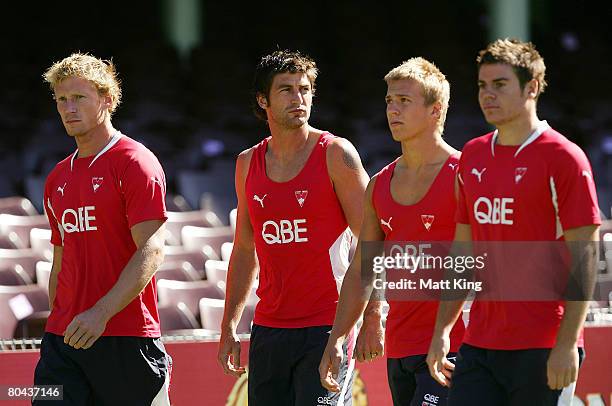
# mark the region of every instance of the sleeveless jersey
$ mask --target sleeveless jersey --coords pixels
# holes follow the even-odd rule
[[[348,255],[351,237],[343,211],[328,173],[326,158],[327,145],[335,136],[323,132],[303,168],[294,178],[286,182],[276,182],[267,177],[265,156],[271,136],[254,147],[245,186],[249,213],[260,270],[257,294],[260,299],[256,307],[254,323],[263,326],[279,328],[299,328],[333,324],[339,293],[339,289],[348,266]]]
[[[442,167],[423,198],[417,203],[410,205],[399,204],[393,198],[391,192],[391,179],[399,158],[385,167],[377,174],[372,197],[373,203],[381,228],[385,234],[385,241],[408,241],[412,242],[443,241],[452,241],[454,237],[456,204],[455,191],[455,174],[459,159],[459,154],[449,157]],[[390,308],[386,323],[385,341],[386,351],[389,358],[400,358],[427,353],[433,333],[439,301],[409,301],[410,292],[402,292],[406,300],[388,300]],[[465,327],[460,317],[451,331],[451,351],[456,352],[461,344]]]

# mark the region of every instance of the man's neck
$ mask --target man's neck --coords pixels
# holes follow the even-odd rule
[[[307,124],[295,129],[280,128],[277,126],[270,125],[270,128],[272,137],[269,144],[269,152],[277,159],[281,161],[289,160],[293,157],[306,146],[311,127]]]
[[[540,122],[535,111],[515,119],[507,123],[497,126],[498,133],[497,138],[497,143],[500,145],[517,146],[523,144],[527,139],[537,128]]]
[[[402,155],[400,161],[404,166],[411,170],[418,170],[423,167],[429,165],[437,164],[446,159],[449,155],[453,153],[454,149],[444,141],[440,135],[436,134],[431,134],[428,136],[422,136],[401,142],[402,150]]]
[[[110,140],[116,132],[109,120],[106,121],[97,126],[85,134],[75,136],[78,152],[78,158],[82,158],[92,156],[98,154],[110,141]]]

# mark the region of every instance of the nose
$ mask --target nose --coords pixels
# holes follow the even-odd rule
[[[387,106],[386,110],[388,115],[397,115],[399,114],[399,110],[398,110],[396,105],[392,102],[391,102],[387,104]]]
[[[491,90],[488,86],[484,86],[479,89],[479,97],[482,99],[493,99],[496,97],[495,93],[491,91]]]
[[[296,89],[297,90],[293,90],[291,96],[292,96],[291,99],[292,104],[300,105],[303,104],[304,99],[303,95],[300,91]]]

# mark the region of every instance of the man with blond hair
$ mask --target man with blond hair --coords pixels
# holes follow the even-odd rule
[[[341,345],[346,335],[358,321],[369,301],[380,300],[378,295],[371,296],[374,276],[374,269],[362,265],[373,249],[372,241],[385,241],[385,246],[398,243],[407,254],[416,242],[452,240],[455,226],[455,173],[460,153],[445,142],[442,136],[450,95],[450,86],[445,77],[434,64],[422,58],[412,58],[390,71],[384,78],[387,84],[386,105],[387,118],[393,139],[401,144],[402,154],[373,177],[366,190],[362,229],[355,256],[343,284],[333,329],[319,368],[321,384],[331,390],[339,390],[335,377],[342,358]],[[401,291],[387,297],[390,308],[386,323],[385,344],[388,378],[394,405],[446,405],[447,389],[433,380],[428,371],[425,359],[433,331],[438,302],[435,298],[415,300],[411,291]],[[452,330],[451,351],[456,351],[461,343],[464,327],[462,321],[457,321]],[[375,314],[365,314],[363,328],[382,328]],[[375,351],[365,355],[367,359],[374,359],[382,354]],[[388,270],[386,280],[394,280],[402,274],[392,275]]]
[[[168,392],[171,362],[161,342],[155,287],[153,276],[163,259],[165,208],[165,176],[159,161],[147,148],[116,130],[111,123],[111,116],[121,101],[121,91],[114,64],[86,54],[74,54],[50,66],[43,76],[51,88],[61,120],[68,135],[75,139],[77,150],[58,164],[47,177],[44,193],[44,206],[52,229],[53,264],[49,282],[50,313],[41,347],[41,357],[36,368],[34,379],[35,385],[63,385],[63,405],[169,405]]]
[[[598,232],[600,221],[595,187],[589,161],[580,148],[537,117],[537,101],[546,86],[544,61],[533,44],[510,39],[500,39],[489,44],[477,57],[479,102],[486,121],[496,127],[495,131],[469,141],[463,149],[458,172],[459,193],[455,241],[466,243],[473,241],[479,250],[508,252],[519,243],[522,248],[517,254],[483,271],[494,276],[489,281],[506,279],[518,283],[519,292],[509,289],[497,299],[479,300],[478,293],[472,306],[466,335],[451,376],[451,366],[446,359],[450,328],[461,315],[464,300],[446,301],[440,306],[428,358],[431,373],[440,383],[450,386],[449,405],[557,405],[563,388],[571,390],[576,380],[583,342],[581,333],[594,281]],[[539,261],[541,256],[547,261],[528,275],[531,279],[511,280],[519,271]],[[551,287],[550,298],[530,293],[530,288],[538,282]],[[545,247],[534,256],[527,247]],[[560,285],[559,296],[551,288]],[[492,242],[502,242],[497,251]],[[493,284],[488,290],[499,288]]]

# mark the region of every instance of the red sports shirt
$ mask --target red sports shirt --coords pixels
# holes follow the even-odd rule
[[[452,241],[454,236],[456,203],[455,192],[455,176],[459,158],[459,154],[448,158],[423,198],[417,203],[410,205],[403,205],[396,202],[391,195],[391,179],[399,158],[382,169],[377,175],[373,191],[372,202],[387,242],[394,241],[403,242]],[[389,358],[401,358],[409,356],[427,354],[432,337],[439,301],[409,301],[410,292],[402,292],[407,301],[388,300],[390,308],[386,323],[385,342],[386,351]],[[451,352],[457,352],[461,343],[465,328],[461,317],[456,323],[451,332]]]
[[[260,269],[257,294],[260,298],[256,308],[254,323],[268,327],[283,328],[299,328],[333,324],[339,294],[338,290],[348,266],[348,256],[351,235],[342,209],[329,176],[326,161],[327,144],[335,137],[328,133],[323,133],[303,168],[297,176],[286,182],[274,182],[266,174],[265,155],[270,138],[266,138],[254,148],[245,187],[248,207]]]
[[[46,331],[62,336],[66,328],[76,315],[90,308],[114,286],[124,268],[137,249],[130,232],[131,227],[138,223],[149,220],[165,220],[165,175],[156,157],[141,144],[117,132],[106,147],[95,156],[77,158],[78,151],[60,162],[52,171],[45,182],[44,205],[52,230],[51,244],[63,247],[62,263],[58,278],[55,301],[46,326]],[[160,337],[160,331],[154,278],[137,297],[109,320],[103,335],[108,336]]]
[[[471,225],[473,241],[560,241],[563,237],[563,230],[601,223],[590,163],[582,150],[543,121],[521,146],[502,146],[496,144],[497,132],[490,133],[472,140],[465,145],[461,158],[459,172],[460,196],[456,222]],[[551,348],[555,345],[557,332],[564,312],[564,301],[521,301],[492,302],[476,300],[472,307],[465,339],[466,343],[482,348],[507,350],[537,348]],[[525,280],[526,287],[531,282]]]

